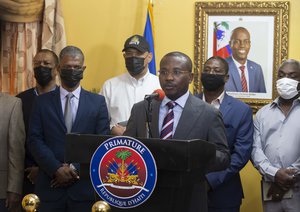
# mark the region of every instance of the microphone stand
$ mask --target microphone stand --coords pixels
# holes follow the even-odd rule
[[[153,137],[151,128],[150,125],[151,127],[152,117],[152,98],[145,98],[146,102],[147,100],[148,106],[148,107],[146,111],[146,128],[147,138],[151,138]]]

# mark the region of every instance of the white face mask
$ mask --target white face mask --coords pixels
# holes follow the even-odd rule
[[[296,80],[295,80],[288,78],[284,77],[286,78],[282,78],[278,80],[277,80],[276,84],[278,93],[283,99],[291,99],[297,95],[298,93],[297,87],[299,82]]]

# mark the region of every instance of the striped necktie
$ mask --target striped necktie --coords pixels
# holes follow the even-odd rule
[[[171,139],[172,137],[173,130],[174,118],[174,114],[173,109],[176,104],[175,102],[171,101],[167,103],[168,108],[169,108],[168,112],[163,121],[162,129],[161,131],[160,138],[164,140],[167,139]]]
[[[244,65],[239,67],[241,71],[241,77],[242,91],[244,92],[248,92],[247,83],[244,71],[245,71],[245,66]]]

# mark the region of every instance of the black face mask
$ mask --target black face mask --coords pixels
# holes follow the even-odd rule
[[[218,90],[221,86],[224,86],[225,82],[224,80],[225,76],[226,75],[211,74],[205,73],[201,73],[201,80],[202,84],[205,89],[205,90],[210,91],[214,91]]]
[[[63,83],[64,84],[68,87],[71,88],[75,87],[80,81],[82,78],[83,80],[83,70],[81,69],[61,69],[60,72],[60,76]]]
[[[40,86],[45,87],[52,79],[52,68],[41,66],[37,66],[39,67],[34,68],[34,75],[37,82]]]
[[[126,67],[130,74],[133,76],[137,75],[143,71],[145,67],[144,64],[144,62],[145,58],[137,57],[127,57],[129,58],[125,58]]]

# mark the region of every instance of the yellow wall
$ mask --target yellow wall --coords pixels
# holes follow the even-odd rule
[[[63,0],[62,4],[65,20],[65,24],[67,36],[67,41],[69,45],[75,45],[81,48],[85,54],[87,67],[82,85],[88,89],[96,88],[100,89],[104,81],[125,71],[123,58],[121,53],[125,39],[135,33],[142,34],[144,27],[146,15],[147,0],[90,0],[86,1],[78,0]],[[176,50],[184,52],[193,58],[194,54],[194,16],[195,0],[154,0],[154,21],[156,33],[156,50],[157,64],[162,56],[167,52]],[[246,212],[261,211],[259,175],[250,162],[242,172],[242,177],[245,194],[245,199],[242,206],[242,212]],[[300,20],[300,0],[290,0],[289,47],[289,57],[300,60],[299,47],[300,40],[299,36],[300,32],[299,24]]]

